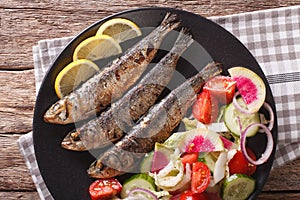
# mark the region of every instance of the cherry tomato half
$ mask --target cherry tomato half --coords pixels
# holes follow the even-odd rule
[[[218,99],[219,104],[220,103],[227,104],[231,102],[235,93],[235,82],[232,78],[228,76],[224,76],[220,75],[221,76],[217,76],[211,79],[204,85],[203,90],[207,90],[210,91],[211,95]]]
[[[254,165],[248,162],[241,151],[237,151],[237,152],[232,159],[228,163],[230,175],[237,173],[242,174],[244,174],[250,176],[254,174],[256,170],[256,165]],[[256,160],[256,158],[254,154],[250,148],[247,148],[247,152],[250,157],[254,160]]]
[[[196,101],[193,106],[192,111],[194,117],[199,121],[205,124],[208,124],[215,121],[217,119],[219,110],[218,105],[218,103],[215,97],[211,96],[209,91],[202,91],[198,96]]]
[[[90,185],[89,190],[90,195],[92,200],[104,200],[109,199],[117,195],[121,192],[122,188],[122,186],[117,179],[113,178],[109,178],[111,179],[99,179],[95,181]]]
[[[193,152],[189,153],[186,153],[181,156],[181,160],[184,166],[188,163],[192,166],[193,163],[198,161],[198,157],[199,153],[197,152]]]
[[[209,200],[209,198],[207,194],[205,193],[194,193],[190,190],[183,192],[180,197],[180,200]]]
[[[207,165],[201,162],[194,162],[192,166],[192,172],[191,185],[191,189],[193,193],[201,193],[205,191],[208,186],[210,182],[210,175],[211,177],[210,171]]]

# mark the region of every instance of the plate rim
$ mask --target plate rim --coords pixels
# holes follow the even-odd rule
[[[48,78],[53,71],[63,52],[71,46],[84,34],[109,19],[120,16],[125,14],[143,11],[152,11],[150,10],[167,12],[184,13],[189,15],[193,15],[199,17],[203,20],[207,21],[223,31],[225,31],[237,42],[246,49],[248,53],[256,63],[256,64],[260,69],[263,75],[264,82],[268,84],[267,88],[271,86],[270,85],[267,80],[265,75],[256,59],[245,45],[235,36],[230,32],[218,24],[211,20],[198,14],[181,9],[174,8],[168,7],[143,7],[139,8],[130,9],[115,13],[107,16],[91,24],[85,28],[72,38],[62,49],[58,55],[54,58],[52,63],[48,69],[45,75],[41,84],[40,88],[41,90],[46,83],[47,76]],[[270,89],[271,100],[274,106],[273,106],[275,118],[274,127],[272,133],[274,140],[274,147],[271,155],[269,159],[271,159],[271,163],[266,174],[266,178],[262,181],[261,185],[264,186],[269,176],[273,162],[274,162],[275,153],[277,144],[278,132],[277,117],[276,106],[273,94]],[[33,144],[37,162],[39,170],[40,170],[40,162],[38,158],[40,154],[36,152],[37,147],[36,140],[36,124],[37,108],[36,104],[40,101],[41,95],[41,91],[39,90],[36,100],[35,105],[32,125],[33,129]],[[251,196],[251,199],[255,199],[262,190],[264,188],[260,188],[259,191],[254,191]],[[45,180],[44,176],[41,170],[40,173],[50,193],[52,194],[51,190]]]

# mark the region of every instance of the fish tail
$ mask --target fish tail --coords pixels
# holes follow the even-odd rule
[[[222,72],[222,65],[221,63],[217,63],[213,62],[208,64],[201,70],[201,76],[205,82],[206,82],[211,78],[218,75]]]
[[[192,36],[189,29],[184,27],[185,28],[182,28],[175,42],[174,47],[171,51],[175,53],[180,54],[192,44],[194,40],[193,41]]]
[[[165,16],[160,26],[163,27],[167,28],[172,30],[173,29],[177,28],[180,23],[178,18],[177,14],[172,13],[168,12]]]
[[[201,89],[205,82],[206,82],[211,78],[218,75],[222,72],[222,64],[220,63],[210,62],[212,63],[209,63],[196,75],[190,78],[189,81],[190,86],[193,88],[195,93],[198,93]]]

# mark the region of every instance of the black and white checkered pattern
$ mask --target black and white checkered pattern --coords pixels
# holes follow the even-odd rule
[[[278,144],[273,167],[280,166],[287,162],[300,157],[300,117],[300,107],[296,105],[300,103],[300,6],[289,7],[259,11],[234,15],[211,17],[210,19],[226,29],[234,35],[247,47],[257,60],[266,75],[273,93],[276,105],[278,121]],[[40,41],[37,46],[33,46],[33,53],[36,83],[36,87],[38,92],[42,80],[52,61],[71,38],[71,37]],[[24,157],[38,191],[41,199],[51,200],[52,198],[41,176],[36,162],[33,145],[32,132],[31,132],[19,138],[19,144],[20,150]]]
[[[32,132],[30,132],[25,135],[21,136],[18,141],[19,149],[25,160],[25,162],[29,170],[34,183],[37,189],[37,191],[39,195],[42,200],[53,200],[53,198],[50,193],[46,186],[45,182],[44,182],[39,170],[34,151],[33,141]]]
[[[48,70],[52,62],[55,58],[60,52],[63,48],[72,38],[73,37],[67,37],[63,38],[59,38],[47,40],[43,40],[39,41],[37,46],[33,46],[33,56],[35,73],[36,87],[36,93],[38,93],[41,84],[44,77],[44,76]]]
[[[39,41],[38,45],[33,47],[33,55],[35,74],[36,88],[37,94],[45,74],[51,65],[51,63],[54,59],[61,51],[66,44],[73,38],[68,37],[66,38],[60,38],[48,40]],[[26,164],[31,174],[34,183],[37,189],[39,195],[42,200],[54,200],[46,186],[45,182],[44,182],[39,170],[34,151],[32,132],[27,133],[27,134],[20,137],[18,142],[20,151],[23,156],[24,156]]]
[[[300,117],[300,109],[299,105],[300,101],[300,5],[291,7],[267,10],[221,17],[212,17],[211,19],[226,29],[238,38],[249,50],[254,56],[262,68],[270,84],[276,105],[278,121],[278,143],[275,161],[273,167],[282,165],[286,162],[294,159],[300,156]]]

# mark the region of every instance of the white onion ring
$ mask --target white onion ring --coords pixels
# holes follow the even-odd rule
[[[182,180],[174,187],[171,188],[173,189],[167,188],[169,189],[161,188],[167,190],[169,192],[177,192],[175,193],[179,192],[183,192],[183,191],[188,189],[190,185],[192,172],[191,167],[191,166],[188,162],[185,167],[186,172],[185,173]]]
[[[153,197],[154,200],[159,200],[156,195],[152,192],[146,189],[142,188],[135,188],[133,189],[129,192],[128,197],[134,197],[133,194],[135,192],[140,192],[148,195],[152,197]]]
[[[274,123],[274,113],[270,105],[266,102],[265,101],[263,105],[264,107],[269,113],[270,120],[269,118],[268,123],[269,121],[268,129],[271,131],[273,129]],[[263,129],[259,129],[259,132],[263,133],[264,131]]]
[[[262,164],[266,162],[270,156],[272,152],[274,144],[272,134],[268,128],[265,125],[257,123],[255,123],[250,125],[243,131],[242,131],[240,139],[240,143],[242,152],[245,157],[251,164],[258,165]],[[267,140],[267,145],[265,151],[259,159],[255,161],[249,156],[246,150],[246,139],[247,131],[254,126],[257,126],[263,129],[267,136],[268,142]]]
[[[241,107],[238,103],[236,97],[241,94],[237,91],[234,95],[233,100],[233,104],[237,110],[244,114],[250,115],[251,114],[255,113],[257,112],[252,112],[248,110]]]

